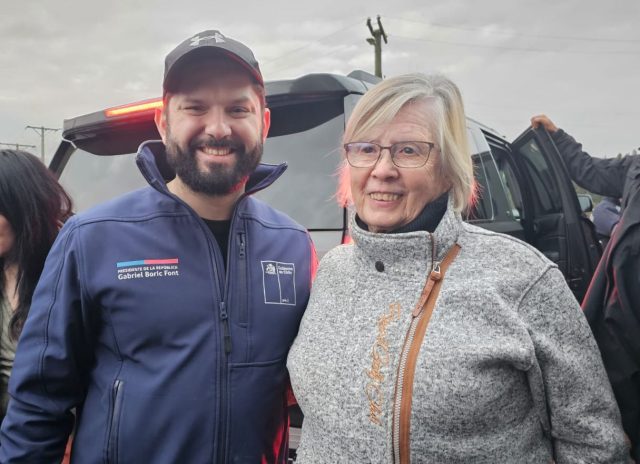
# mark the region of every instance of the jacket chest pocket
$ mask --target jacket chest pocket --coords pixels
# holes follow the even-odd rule
[[[235,239],[238,247],[236,272],[238,289],[237,296],[238,322],[243,328],[247,326],[249,317],[248,300],[248,294],[250,291],[248,284],[247,248],[246,243],[246,233],[241,232],[236,235]]]

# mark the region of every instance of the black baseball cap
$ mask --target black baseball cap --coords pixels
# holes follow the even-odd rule
[[[164,93],[172,89],[177,76],[184,65],[192,60],[213,54],[223,54],[236,61],[244,67],[260,85],[264,86],[263,78],[257,61],[253,53],[246,45],[226,36],[216,30],[208,30],[199,33],[187,39],[180,44],[166,56],[163,89]]]

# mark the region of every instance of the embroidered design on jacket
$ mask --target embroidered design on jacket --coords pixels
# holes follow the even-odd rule
[[[295,264],[273,261],[261,261],[263,276],[263,284],[264,300],[265,304],[269,304],[288,305],[292,306],[296,305],[295,270]]]
[[[154,278],[180,277],[179,266],[179,258],[167,258],[165,259],[148,259],[117,262],[116,264],[118,280],[145,279]]]
[[[391,322],[399,320],[401,312],[401,307],[400,303],[392,303],[389,307],[389,312],[380,317],[377,324],[378,330],[375,342],[371,350],[372,362],[372,366],[370,370],[366,370],[366,374],[370,379],[365,388],[365,392],[369,401],[369,418],[371,422],[377,425],[381,425],[380,417],[384,400],[384,395],[381,387],[385,377],[382,371],[383,368],[389,365],[389,347],[387,337],[387,328]]]

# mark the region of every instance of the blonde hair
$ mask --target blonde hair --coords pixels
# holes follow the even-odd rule
[[[365,94],[357,103],[347,123],[342,143],[357,141],[368,133],[375,127],[391,122],[405,105],[422,100],[431,100],[432,126],[429,128],[436,138],[435,142],[438,146],[441,158],[442,175],[446,176],[452,186],[451,190],[456,211],[460,212],[468,208],[472,201],[475,191],[472,161],[467,136],[465,114],[461,94],[457,86],[447,77],[440,75],[426,75],[418,73],[413,73],[386,79]],[[343,205],[351,204],[350,178],[348,166],[345,162],[339,170],[340,179],[337,194],[338,201]]]

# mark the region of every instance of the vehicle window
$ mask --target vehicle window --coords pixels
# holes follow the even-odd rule
[[[501,178],[506,188],[507,199],[512,207],[510,210],[510,214],[514,219],[519,220],[522,218],[524,210],[522,196],[518,182],[512,167],[510,163],[505,160],[498,167]]]
[[[502,148],[492,145],[491,149],[497,170],[499,174],[501,182],[504,187],[504,191],[507,203],[505,211],[506,216],[514,220],[518,221],[523,218],[524,210],[521,190],[511,162],[506,151]]]
[[[542,213],[562,212],[561,196],[548,164],[535,139],[531,139],[519,149],[519,153],[522,157],[528,174],[533,185],[533,193],[535,202]]]
[[[287,162],[289,168],[274,184],[256,195],[276,208],[288,214],[295,220],[309,229],[342,229],[343,213],[334,196],[336,191],[337,181],[336,171],[341,161],[340,141],[344,130],[344,115],[340,115],[310,129],[292,134],[268,138],[264,146],[263,162],[275,164]]]
[[[519,221],[520,214],[514,202],[512,193],[494,157],[493,152],[485,152],[473,156],[475,178],[478,184],[476,203],[467,219],[472,222],[477,221]]]
[[[484,154],[476,154],[472,156],[474,174],[477,184],[477,195],[476,200],[471,209],[466,219],[471,222],[481,220],[489,220],[493,219],[494,211],[490,185],[487,179],[487,175],[483,160]]]
[[[147,185],[135,162],[135,154],[131,154],[112,156],[99,156],[78,149],[70,157],[63,171],[59,180],[74,200],[74,210],[79,212],[122,194],[141,187]]]

